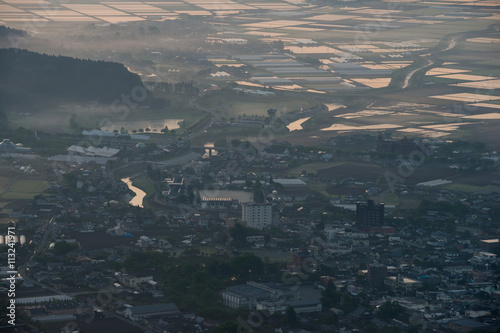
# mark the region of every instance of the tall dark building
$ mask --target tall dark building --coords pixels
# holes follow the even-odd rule
[[[368,275],[369,285],[373,288],[379,288],[383,286],[384,285],[384,281],[387,274],[387,267],[381,264],[371,264],[368,268]]]
[[[382,226],[384,222],[384,204],[375,204],[373,200],[369,200],[365,203],[357,203],[356,208],[356,223],[355,227],[359,229],[369,228],[375,226]]]

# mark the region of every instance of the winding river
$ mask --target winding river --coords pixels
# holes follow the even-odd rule
[[[121,181],[127,184],[128,188],[135,193],[135,195],[129,202],[129,204],[143,208],[143,200],[146,195],[146,193],[142,190],[132,185],[132,180],[131,182],[130,177],[126,178],[122,178]]]

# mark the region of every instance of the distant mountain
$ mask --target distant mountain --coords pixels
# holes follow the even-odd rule
[[[111,62],[79,59],[63,56],[53,56],[24,50],[9,48],[11,49],[0,49],[0,97],[6,104],[22,102],[29,100],[37,101],[42,100],[47,101],[52,100],[74,102],[97,101],[103,103],[109,103],[117,99],[123,94],[130,94],[134,87],[144,87],[139,76],[128,71],[123,64]]]
[[[18,29],[11,28],[0,24],[0,48],[17,48],[31,40],[31,36],[26,31]]]
[[[0,38],[5,38],[14,37],[12,38],[19,37],[28,37],[29,35],[26,31],[18,29],[10,28],[3,25],[0,25]]]

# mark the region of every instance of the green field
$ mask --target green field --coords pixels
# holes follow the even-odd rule
[[[322,195],[326,197],[330,197],[333,196],[329,194],[326,190],[326,189],[328,186],[328,184],[327,183],[319,182],[309,182],[308,184],[308,188],[313,191],[319,192]]]
[[[0,218],[0,226],[5,225],[11,221],[13,221],[17,223],[18,221],[18,219],[15,219],[7,217],[8,218]]]
[[[401,203],[399,196],[395,194],[393,194],[389,192],[381,196],[381,195],[372,196],[369,198],[373,200],[377,203],[383,203],[386,205],[390,205],[399,206]]]
[[[302,164],[298,166],[291,168],[287,170],[287,175],[293,177],[297,177],[301,175],[301,170],[305,170],[309,173],[316,173],[317,171],[325,169],[336,166],[342,165],[346,162],[312,162],[314,163],[310,163]]]
[[[196,137],[191,141],[195,145],[202,145],[208,142],[213,142],[221,140],[226,140],[229,142],[233,139],[238,139],[244,141],[250,141],[250,138],[254,138],[260,129],[252,128],[248,128],[232,126],[225,126],[223,127],[211,127],[207,129],[205,133]]]
[[[32,130],[40,130],[52,133],[70,132],[71,130],[69,123],[72,113],[78,114],[78,108],[74,107],[75,108],[46,109],[33,113],[28,114],[26,113],[11,113],[8,118],[10,123],[13,128],[22,127]],[[93,119],[100,119],[94,115],[88,115]]]
[[[314,107],[318,102],[312,99],[303,96],[293,95],[278,92],[273,96],[258,97],[245,94],[241,94],[231,91],[222,91],[205,96],[200,100],[200,104],[208,108],[212,108],[220,111],[221,116],[228,118],[242,116],[242,117],[254,115],[268,117],[267,110],[271,108],[278,108],[278,115],[284,114]]]
[[[18,180],[13,184],[4,188],[0,195],[0,199],[5,200],[31,199],[35,196],[43,192],[49,185],[48,181],[42,180]]]
[[[12,181],[10,177],[0,177],[0,191],[7,187],[10,182],[11,184],[11,180]]]
[[[184,125],[186,128],[192,125],[205,116],[206,112],[189,105],[191,96],[177,94],[159,93],[154,95],[171,101],[171,106],[164,109],[134,108],[129,108],[122,104],[115,106],[107,105],[92,107],[85,107],[69,104],[62,107],[47,108],[41,109],[35,112],[25,113],[9,113],[9,120],[13,128],[19,127],[51,133],[70,133],[79,132],[81,128],[106,128],[114,124],[118,124],[131,132],[145,126],[144,124],[151,122],[151,126],[169,119],[179,119],[184,120]],[[71,119],[74,124],[73,127],[69,124]]]
[[[451,183],[444,185],[440,186],[440,189],[441,188],[453,191],[459,191],[469,193],[471,193],[479,191],[486,190],[493,187],[494,186],[481,186],[468,184],[458,183]]]
[[[0,203],[0,209],[1,209],[7,206],[10,202],[8,201],[3,201],[1,202]]]
[[[398,29],[397,33],[398,37],[397,40],[408,40],[416,38],[441,38],[446,35],[454,33],[465,32],[487,29],[490,24],[493,22],[489,20],[462,20],[460,21],[447,22],[436,24],[429,24],[408,28]],[[394,32],[391,29],[370,35],[369,36],[379,40],[394,41]]]
[[[215,255],[217,251],[216,250],[214,247],[204,246],[199,248],[200,254],[207,256]]]
[[[422,200],[418,199],[402,197],[400,199],[400,204],[399,208],[402,209],[417,209],[420,204]]]

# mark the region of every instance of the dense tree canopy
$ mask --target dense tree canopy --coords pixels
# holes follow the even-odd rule
[[[392,301],[388,300],[390,301],[387,301],[379,307],[378,317],[384,320],[396,319],[401,320],[405,320],[407,319],[407,315],[405,314],[405,310],[398,302]]]
[[[64,100],[81,101],[95,101],[110,103],[121,98],[122,94],[127,95],[133,95],[135,89],[144,89],[139,76],[128,71],[122,64],[111,62],[87,60],[61,56],[54,56],[23,50],[10,48],[12,49],[0,49],[0,87],[1,97],[10,103],[27,98],[39,97],[44,98],[56,98]],[[144,95],[140,95],[135,92],[142,100]]]
[[[53,250],[54,254],[59,255],[65,255],[70,252],[77,249],[78,247],[78,245],[76,244],[72,244],[65,242],[67,241],[62,241],[60,242],[56,242],[54,247]]]
[[[28,33],[26,31],[8,27],[3,25],[0,25],[0,38],[6,38],[4,37],[10,38],[8,37],[13,38],[21,36],[22,37],[27,37],[28,35]]]
[[[285,318],[286,323],[291,327],[296,327],[298,324],[299,323],[298,318],[295,311],[293,307],[289,306],[286,311]]]
[[[263,260],[259,257],[252,254],[243,254],[234,258],[231,262],[231,267],[235,273],[241,276],[255,275],[255,274],[259,275],[264,273],[264,264]]]
[[[162,290],[167,300],[176,303],[182,309],[197,311],[200,315],[220,319],[231,319],[230,311],[223,306],[220,297],[220,290],[229,285],[240,284],[246,281],[269,280],[273,276],[265,273],[274,266],[265,264],[261,258],[251,254],[241,254],[228,261],[224,260],[219,261],[215,259],[201,260],[202,264],[198,262],[182,262],[168,253],[150,252],[132,252],[127,256],[123,267],[127,268],[127,272],[153,275],[157,281],[161,282],[163,286]]]

